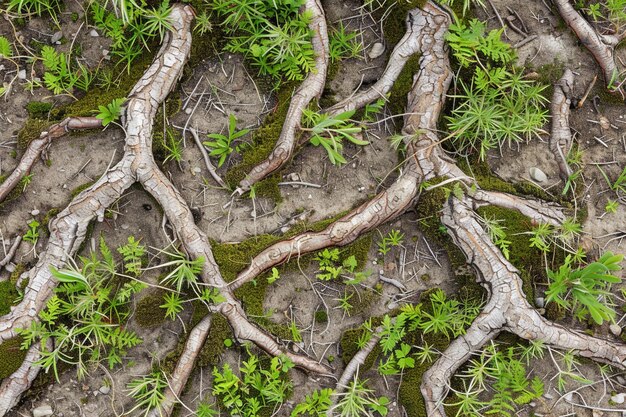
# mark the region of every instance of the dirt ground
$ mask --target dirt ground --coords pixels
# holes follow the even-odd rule
[[[217,58],[208,58],[196,66],[175,92],[183,102],[182,110],[168,119],[171,125],[183,133],[186,145],[181,164],[169,163],[163,167],[190,206],[201,214],[197,224],[213,239],[220,242],[239,242],[259,234],[280,234],[294,217],[311,223],[331,217],[364,202],[397,176],[398,155],[389,145],[390,123],[381,123],[369,130],[370,145],[360,148],[346,146],[348,163],[341,168],[332,165],[321,147],[305,146],[282,173],[283,180],[308,182],[314,186],[280,185],[282,203],[262,198],[232,198],[230,191],[216,188],[188,129],[196,129],[201,135],[226,129],[229,114],[236,114],[239,128],[256,129],[275,104],[273,95],[261,89],[239,55],[225,53]],[[342,286],[311,284],[316,271],[313,265],[285,273],[268,291],[263,308],[274,310],[272,321],[288,325],[293,316],[304,337],[299,347],[320,361],[331,356],[340,358],[339,341],[343,332],[362,323],[368,317],[381,315],[397,307],[399,302],[418,302],[420,292],[437,286],[452,294],[456,287],[444,249],[426,242],[413,211],[374,232],[366,269],[373,272],[363,286],[374,289],[382,266],[378,262],[376,242],[391,229],[400,230],[405,236],[404,245],[386,259],[384,276],[401,281],[407,288],[405,294],[385,283],[367,310],[347,317],[337,306]],[[49,166],[40,162],[35,165],[33,180],[21,197],[0,207],[0,235],[5,251],[15,235],[24,233],[31,218],[42,219],[48,210],[67,206],[76,187],[93,181],[122,156],[123,131],[112,126],[100,132],[72,135],[54,142],[48,151]],[[99,367],[86,380],[78,381],[73,371],[64,372],[60,380],[30,393],[9,416],[29,416],[34,407],[51,403],[56,416],[119,416],[134,407],[125,394],[127,383],[134,377],[148,373],[153,363],[165,357],[184,336],[183,322],[187,322],[191,311],[185,311],[179,320],[166,322],[157,328],[143,328],[131,319],[129,326],[144,342],[129,352],[123,367],[110,371]],[[626,164],[626,106],[600,100],[597,113],[590,96],[582,108],[572,112],[571,124],[584,157],[584,198],[577,203],[589,209],[583,230],[596,249],[624,253],[618,233],[626,233],[626,207],[621,203],[616,213],[603,213],[610,192],[599,167],[614,179]],[[494,0],[494,5],[504,17],[510,14],[507,8],[514,8],[536,39],[517,49],[520,64],[536,68],[557,62],[576,71],[576,95],[580,97],[596,73],[600,76],[592,97],[603,84],[597,64],[555,14],[541,0],[534,0],[521,7],[519,1]],[[620,416],[622,407],[609,401],[612,394],[626,392],[626,380],[618,377],[603,381],[595,364],[584,362],[580,366],[581,372],[596,383],[586,388],[572,381],[573,394],[563,396],[555,390],[554,381],[547,380],[544,400],[522,408],[518,415],[543,415]],[[86,252],[101,234],[112,247],[123,243],[132,233],[158,257],[158,248],[167,247],[168,239],[162,226],[162,212],[144,191],[134,187],[115,204],[113,217],[96,224]],[[366,56],[372,45],[382,39],[379,26],[356,12],[358,1],[323,1],[329,23],[341,20],[350,27],[362,29],[365,48],[362,58],[345,61],[330,85],[336,100],[350,95],[359,85],[379,78],[392,44],[381,57],[372,60]],[[487,161],[497,175],[509,182],[532,181],[528,169],[538,166],[549,179],[535,185],[557,196],[563,187],[554,158],[548,150],[547,134],[526,144],[490,153]],[[8,96],[0,101],[0,174],[10,173],[18,160],[10,155],[15,145],[16,135],[28,116],[25,106],[29,101],[68,102],[68,97],[51,97],[44,88],[29,92],[16,79]],[[71,2],[62,16],[63,37],[80,42],[87,65],[93,66],[104,57],[107,46],[106,38],[91,36],[79,4]],[[293,370],[294,395],[275,415],[284,416],[313,389],[329,381]],[[200,399],[210,399],[210,369],[196,369],[181,400],[192,409]],[[400,378],[381,379],[374,370],[364,374],[377,394],[392,398],[389,417],[405,415],[396,400]],[[33,19],[19,32],[28,40],[32,36],[47,44],[57,28],[42,19]],[[41,239],[34,251],[30,245],[21,245],[13,262],[33,263],[46,241]],[[534,364],[536,374],[551,375],[556,368],[548,356]],[[323,307],[320,295],[328,306],[328,324],[314,323],[314,312]],[[492,11],[476,10],[479,18],[488,18],[490,28],[500,27]],[[233,363],[240,362],[240,350],[228,349],[222,360]],[[606,410],[617,408],[620,412],[596,411],[571,405],[582,402]],[[523,39],[510,28],[507,33],[513,45]],[[0,33],[13,33],[9,23],[0,20]],[[598,122],[601,116],[609,120],[612,127],[604,131]],[[9,66],[3,72],[5,83],[14,76]],[[596,335],[613,338],[605,325]],[[77,11],[81,17],[74,23],[69,15]],[[339,374],[342,362],[336,359],[333,365]],[[156,283],[156,272],[143,277]],[[6,267],[0,274],[0,280],[10,275]],[[222,176],[235,159],[218,171]],[[620,49],[619,56],[626,59],[626,48]],[[421,279],[423,273],[430,276],[429,282]],[[179,415],[191,415],[187,409]]]

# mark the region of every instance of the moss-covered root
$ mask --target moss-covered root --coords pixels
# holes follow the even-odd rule
[[[39,367],[33,364],[39,359],[39,343],[34,343],[27,352],[21,365],[9,376],[3,379],[0,385],[0,392],[5,394],[15,392],[20,392],[24,390],[24,387],[30,387],[30,386],[39,372]],[[0,395],[0,416],[4,416],[6,412],[12,408],[18,403],[20,396],[10,395]],[[47,348],[50,349],[52,344],[52,340],[48,340],[48,344]]]
[[[324,12],[318,0],[305,0],[304,9],[312,15],[309,26],[313,34],[312,41],[312,46],[315,53],[315,70],[309,73],[292,98],[282,130],[274,149],[268,158],[260,164],[254,167],[250,172],[240,183],[235,192],[240,195],[248,191],[256,183],[282,167],[291,157],[297,144],[296,135],[304,110],[313,99],[321,97],[324,89],[329,60],[329,42]]]
[[[625,88],[622,84],[624,80],[619,78],[620,71],[618,69],[615,59],[615,48],[626,36],[626,32],[619,35],[600,35],[582,16],[574,7],[570,0],[553,0],[560,14],[563,19],[593,56],[602,69],[606,85],[608,90],[613,92],[620,93],[623,99],[626,97],[626,92]]]
[[[0,201],[1,203],[28,173],[41,153],[51,142],[54,139],[60,138],[70,131],[92,129],[102,127],[102,120],[92,117],[71,117],[51,126],[47,131],[41,132],[39,138],[30,142],[25,152],[17,166],[14,170],[0,185]]]
[[[477,220],[468,198],[461,200],[451,196],[442,212],[442,221],[455,243],[464,254],[476,271],[480,282],[489,292],[489,299],[483,310],[464,335],[452,342],[442,355],[424,375],[421,387],[428,417],[445,417],[444,403],[451,376],[468,358],[503,329],[526,339],[541,341],[558,349],[575,350],[579,355],[613,365],[621,369],[626,367],[626,346],[579,333],[554,324],[543,318],[527,301],[522,290],[522,281],[517,271],[492,242]]]
[[[169,416],[182,392],[185,385],[190,376],[199,353],[202,348],[207,337],[211,326],[212,315],[210,314],[205,317],[192,329],[186,342],[183,352],[178,361],[175,369],[168,381],[168,386],[164,393],[164,398],[159,407],[152,410],[148,415],[150,417],[156,417]]]

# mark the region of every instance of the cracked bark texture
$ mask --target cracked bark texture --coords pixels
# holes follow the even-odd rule
[[[522,281],[516,268],[508,262],[480,225],[472,208],[471,197],[460,201],[452,196],[445,205],[442,214],[442,220],[454,242],[465,255],[469,263],[475,270],[478,282],[485,287],[489,295],[489,301],[464,335],[453,341],[441,356],[423,376],[421,390],[425,400],[426,410],[429,417],[445,417],[443,402],[447,394],[451,376],[469,357],[473,352],[477,351],[502,330],[508,331],[528,340],[539,340],[556,348],[576,351],[579,355],[624,369],[626,357],[626,346],[578,332],[550,322],[544,318],[528,303],[522,290]]]
[[[0,185],[0,204],[7,196],[30,171],[37,159],[41,154],[51,143],[53,139],[57,139],[74,130],[84,130],[102,127],[102,121],[94,117],[71,117],[51,126],[48,131],[42,132],[38,138],[30,142],[24,154],[16,167],[10,175]]]
[[[313,99],[320,97],[324,89],[329,59],[329,41],[324,11],[319,0],[306,0],[304,6],[305,10],[311,12],[312,16],[309,27],[313,33],[312,46],[315,53],[315,68],[305,79],[292,97],[280,135],[271,154],[261,163],[253,168],[241,182],[235,192],[240,195],[249,190],[256,183],[282,167],[291,157],[297,143],[296,136],[304,110]]]
[[[619,72],[615,61],[614,50],[617,45],[621,40],[621,36],[599,34],[574,8],[569,0],[553,0],[553,3],[557,6],[559,13],[563,19],[580,40],[582,44],[586,47],[600,66],[602,70],[606,86],[611,90],[618,91],[611,87],[617,85],[622,81],[617,79]],[[621,86],[618,90],[624,98],[624,90]]]
[[[554,91],[551,104],[551,130],[549,142],[550,151],[554,154],[559,170],[561,180],[566,183],[572,174],[571,168],[568,165],[566,157],[572,145],[572,136],[569,123],[571,96],[573,92],[574,76],[572,70],[566,69],[563,75],[560,79],[554,86]]]

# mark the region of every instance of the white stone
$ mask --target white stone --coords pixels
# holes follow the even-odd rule
[[[35,209],[31,211],[31,215],[34,216],[36,216],[40,214],[40,211],[37,209]]]
[[[536,167],[532,167],[529,171],[530,175],[532,179],[538,182],[543,182],[547,180],[548,179],[546,174],[540,169]]]
[[[122,224],[121,227],[123,230],[127,230],[129,229],[129,225],[127,224]]]
[[[99,392],[104,395],[106,395],[110,393],[111,389],[110,387],[106,385],[99,388]]]
[[[99,37],[99,36],[98,32],[94,29],[92,29],[89,33],[90,36],[93,37]]]
[[[612,401],[616,404],[623,404],[625,400],[625,394],[623,393],[619,393],[612,396],[611,397],[611,401]]]
[[[368,54],[368,55],[370,59],[374,59],[379,57],[384,53],[385,49],[384,45],[382,43],[376,42],[372,47]]]
[[[64,34],[60,31],[58,31],[54,33],[51,38],[51,43],[55,43],[60,41],[62,39],[63,35]]]
[[[616,324],[611,324],[609,327],[610,332],[614,335],[616,336],[620,336],[622,332],[622,327]]]
[[[10,263],[6,265],[5,268],[7,271],[7,272],[12,273],[15,271],[16,267],[17,266],[13,263]]]
[[[545,301],[543,297],[537,297],[535,300],[535,305],[539,308],[543,308],[545,304]]]
[[[32,410],[32,416],[35,417],[45,417],[53,415],[53,411],[51,406],[49,405],[42,405]]]
[[[20,69],[17,74],[18,79],[24,80],[25,78],[26,80],[26,70],[24,69]]]

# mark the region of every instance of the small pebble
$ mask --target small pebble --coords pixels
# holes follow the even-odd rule
[[[31,211],[31,215],[34,216],[36,216],[40,214],[40,210],[36,209],[35,209]]]
[[[310,199],[312,199],[312,195],[310,193],[307,198]]]
[[[62,39],[63,35],[62,31],[58,31],[54,33],[51,38],[51,43],[55,43],[60,41]]]
[[[376,42],[372,47],[368,54],[369,58],[371,59],[375,59],[379,57],[384,53],[385,49],[384,45],[382,43]]]
[[[192,169],[193,173],[198,174],[202,172],[201,168],[199,167],[193,167]]]
[[[612,401],[616,404],[623,404],[625,400],[625,394],[623,393],[619,393],[612,396],[611,397],[611,401]]]
[[[105,56],[105,57],[109,55],[110,51],[106,49],[103,49],[102,51],[102,55]]]
[[[129,225],[127,224],[122,224],[121,227],[124,231],[125,230],[129,229]]]
[[[609,327],[610,332],[614,335],[616,336],[620,336],[622,332],[622,327],[616,324],[611,324]]]
[[[540,169],[536,167],[532,167],[529,171],[530,175],[532,179],[538,182],[543,182],[547,180],[548,179],[546,174]]]
[[[389,310],[393,310],[397,308],[398,306],[398,304],[397,303],[392,301],[393,302],[390,302],[387,306],[387,307]]]
[[[617,382],[622,385],[626,385],[626,378],[625,378],[621,376],[617,376],[616,379]]]
[[[16,267],[17,266],[13,263],[10,263],[6,265],[5,268],[7,271],[7,272],[12,273],[15,271]]]
[[[89,33],[90,36],[93,37],[98,37],[100,36],[96,30],[94,29],[92,29]]]
[[[18,79],[24,80],[25,78],[26,80],[26,70],[24,69],[22,69],[18,71],[17,75]]]
[[[53,415],[53,411],[51,406],[49,405],[42,405],[32,410],[32,416],[35,417],[45,417]]]
[[[99,388],[99,392],[104,395],[106,395],[110,393],[111,389],[110,387],[106,385]]]
[[[537,297],[535,300],[535,305],[539,308],[543,308],[545,304],[545,299],[542,297]]]

